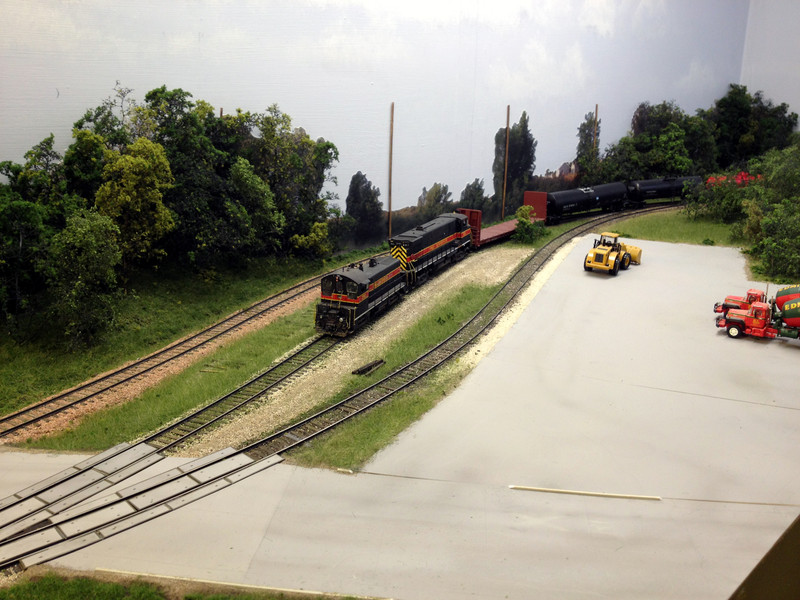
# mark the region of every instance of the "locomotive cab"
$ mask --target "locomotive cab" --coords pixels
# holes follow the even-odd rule
[[[321,289],[322,295],[333,298],[336,296],[345,296],[349,299],[354,300],[358,298],[360,288],[366,287],[340,274],[333,274],[323,278],[321,282]]]

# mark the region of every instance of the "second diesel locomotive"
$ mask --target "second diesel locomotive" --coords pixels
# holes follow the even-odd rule
[[[354,263],[334,271],[321,279],[321,299],[316,308],[315,325],[318,332],[343,337],[354,331],[391,305],[404,293],[409,291],[441,267],[463,257],[469,248],[471,241],[471,231],[465,215],[457,213],[447,213],[413,229],[393,237],[389,241],[391,256],[373,258],[361,263]]]

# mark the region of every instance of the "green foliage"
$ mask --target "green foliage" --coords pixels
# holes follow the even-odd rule
[[[527,244],[532,244],[546,235],[547,231],[543,221],[538,221],[532,222],[532,217],[536,216],[532,206],[524,205],[518,208],[516,212],[517,225],[513,237],[517,241]]]
[[[292,129],[290,117],[273,105],[264,113],[254,116],[254,123],[259,135],[252,142],[252,150],[248,158],[259,175],[266,181],[275,195],[277,207],[286,216],[287,226],[284,232],[284,238],[288,239],[295,235],[303,236],[309,233],[313,225],[327,219],[327,203],[319,196],[328,177],[327,173],[338,159],[338,151],[335,145],[320,138],[314,142],[302,128]]]
[[[434,183],[430,190],[424,187],[421,194],[418,199],[417,208],[417,213],[420,219],[424,222],[432,219],[444,213],[453,211],[454,202],[451,200],[452,194],[448,189],[448,186],[440,183]]]
[[[701,116],[689,117],[673,102],[663,102],[657,105],[644,102],[637,107],[632,118],[630,133],[607,148],[600,169],[599,181],[646,179],[674,175],[697,174],[709,173],[715,169],[717,151],[713,134],[714,124]]]
[[[87,130],[102,137],[105,141],[107,148],[121,150],[132,141],[132,132],[129,127],[131,114],[137,109],[136,104],[131,97],[132,90],[121,86],[118,80],[114,88],[115,94],[105,99],[101,105],[93,109],[87,110],[83,117],[74,123],[74,130]]]
[[[492,203],[491,198],[487,197],[485,193],[483,179],[476,178],[473,182],[467,184],[461,194],[458,206],[462,208],[482,210],[484,219],[492,218],[495,214],[497,206]]]
[[[599,139],[601,127],[601,119],[595,119],[595,113],[590,112],[585,114],[585,119],[579,126],[577,135],[578,141],[576,157],[575,161],[578,168],[578,177],[581,185],[591,185],[600,182],[600,166]]]
[[[343,214],[341,210],[338,206],[332,205],[329,207],[327,223],[329,239],[334,252],[341,250],[348,240],[351,240],[356,226],[356,221],[349,215]]]
[[[17,320],[19,316],[29,309],[33,300],[43,287],[43,282],[40,271],[40,265],[46,253],[47,237],[47,229],[45,224],[47,212],[44,206],[24,200],[8,186],[0,184],[0,313],[5,317],[7,326],[12,326]]]
[[[99,581],[83,577],[79,577],[66,579],[52,574],[48,574],[42,577],[31,579],[0,590],[0,600],[85,600],[90,598],[94,600],[163,600],[164,596],[156,587],[148,583],[134,582],[125,585]]]
[[[677,123],[669,123],[654,140],[648,158],[651,170],[669,176],[677,176],[689,174],[692,164],[685,143],[686,133]]]
[[[74,129],[73,134],[74,141],[66,151],[63,163],[68,192],[76,194],[87,200],[94,200],[95,195],[103,181],[103,172],[106,160],[105,156],[106,142],[102,136],[86,129]]]
[[[795,136],[792,145],[782,150],[772,150],[751,166],[762,170],[762,179],[747,186],[746,217],[742,230],[743,235],[752,242],[751,253],[762,261],[762,267],[767,274],[773,277],[792,280],[800,279],[800,136]]]
[[[746,196],[746,190],[735,183],[734,174],[729,173],[725,180],[717,184],[698,188],[687,195],[687,212],[691,218],[707,218],[728,224],[736,223],[745,217],[744,203]]]
[[[386,238],[386,229],[382,202],[379,201],[380,192],[364,174],[358,171],[351,179],[346,202],[346,214],[354,220],[353,233],[357,244]]]
[[[68,220],[66,228],[53,237],[50,245],[48,274],[49,290],[52,297],[51,312],[65,335],[72,343],[89,342],[99,333],[110,326],[114,322],[115,305],[119,296],[116,285],[116,268],[122,258],[117,242],[119,230],[110,218],[88,210],[72,215]]]
[[[245,246],[249,246],[254,254],[266,254],[276,249],[280,243],[279,237],[286,224],[284,216],[276,208],[273,194],[268,184],[255,174],[253,167],[244,157],[238,157],[231,169],[230,180],[233,189],[237,194],[247,226],[247,230],[242,237],[246,240]]]
[[[253,259],[292,251],[315,256],[328,256],[333,240],[319,239],[323,230],[316,224],[328,221],[331,193],[321,191],[338,156],[337,146],[323,139],[313,140],[302,129],[292,127],[291,119],[274,105],[261,114],[238,110],[232,115],[219,115],[207,101],[193,101],[191,92],[162,86],[147,93],[141,106],[133,97],[132,90],[116,83],[113,94],[74,123],[73,140],[63,158],[56,152],[52,134],[29,150],[22,165],[7,161],[0,163],[0,172],[8,181],[0,185],[2,221],[0,225],[0,314],[8,324],[37,320],[36,313],[53,294],[47,294],[47,281],[42,271],[50,239],[66,227],[69,216],[91,207],[111,218],[120,230],[119,243],[126,278],[134,268],[164,268],[167,253],[174,263],[190,264],[205,273]],[[333,234],[338,235],[347,230],[352,220],[344,220]]]
[[[716,143],[719,153],[719,164],[724,168],[737,165],[743,165],[749,158],[762,154],[771,148],[783,149],[790,143],[791,134],[797,125],[798,115],[789,111],[789,106],[785,103],[775,106],[771,100],[764,100],[761,90],[751,96],[744,85],[730,84],[727,95],[716,101],[713,107],[707,111],[699,111],[699,114],[713,124]]]
[[[163,194],[174,182],[163,147],[144,138],[139,138],[122,154],[115,151],[107,151],[104,173],[105,181],[96,194],[96,205],[99,212],[111,218],[119,226],[120,242],[124,266],[128,267],[161,257],[166,253],[157,244],[175,225],[171,215],[163,203]]]
[[[505,179],[506,196],[504,209],[500,211],[507,215],[523,204],[524,193],[533,174],[535,167],[535,156],[537,143],[529,128],[529,119],[527,114],[524,110],[519,122],[510,127],[508,139],[507,175]],[[504,176],[506,169],[506,128],[500,128],[495,135],[495,156],[492,168],[495,200],[498,204],[502,204]]]
[[[301,235],[297,234],[292,237],[290,242],[294,251],[298,256],[310,258],[328,258],[332,253],[332,248],[328,234],[328,225],[326,221],[322,223],[315,223],[307,235]]]

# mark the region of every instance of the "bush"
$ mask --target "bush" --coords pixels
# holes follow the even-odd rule
[[[517,225],[513,238],[514,239],[523,243],[532,244],[546,234],[546,230],[543,221],[532,222],[531,219],[535,215],[533,207],[525,205],[521,205],[516,211]]]

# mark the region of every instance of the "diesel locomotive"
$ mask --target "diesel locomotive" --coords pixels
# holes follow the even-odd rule
[[[389,307],[402,295],[420,284],[431,274],[445,265],[463,258],[471,245],[471,230],[465,215],[458,213],[448,213],[389,239],[390,256],[372,258],[367,261],[352,264],[334,271],[322,278],[320,303],[316,306],[315,325],[318,332],[343,337],[354,331]]]

